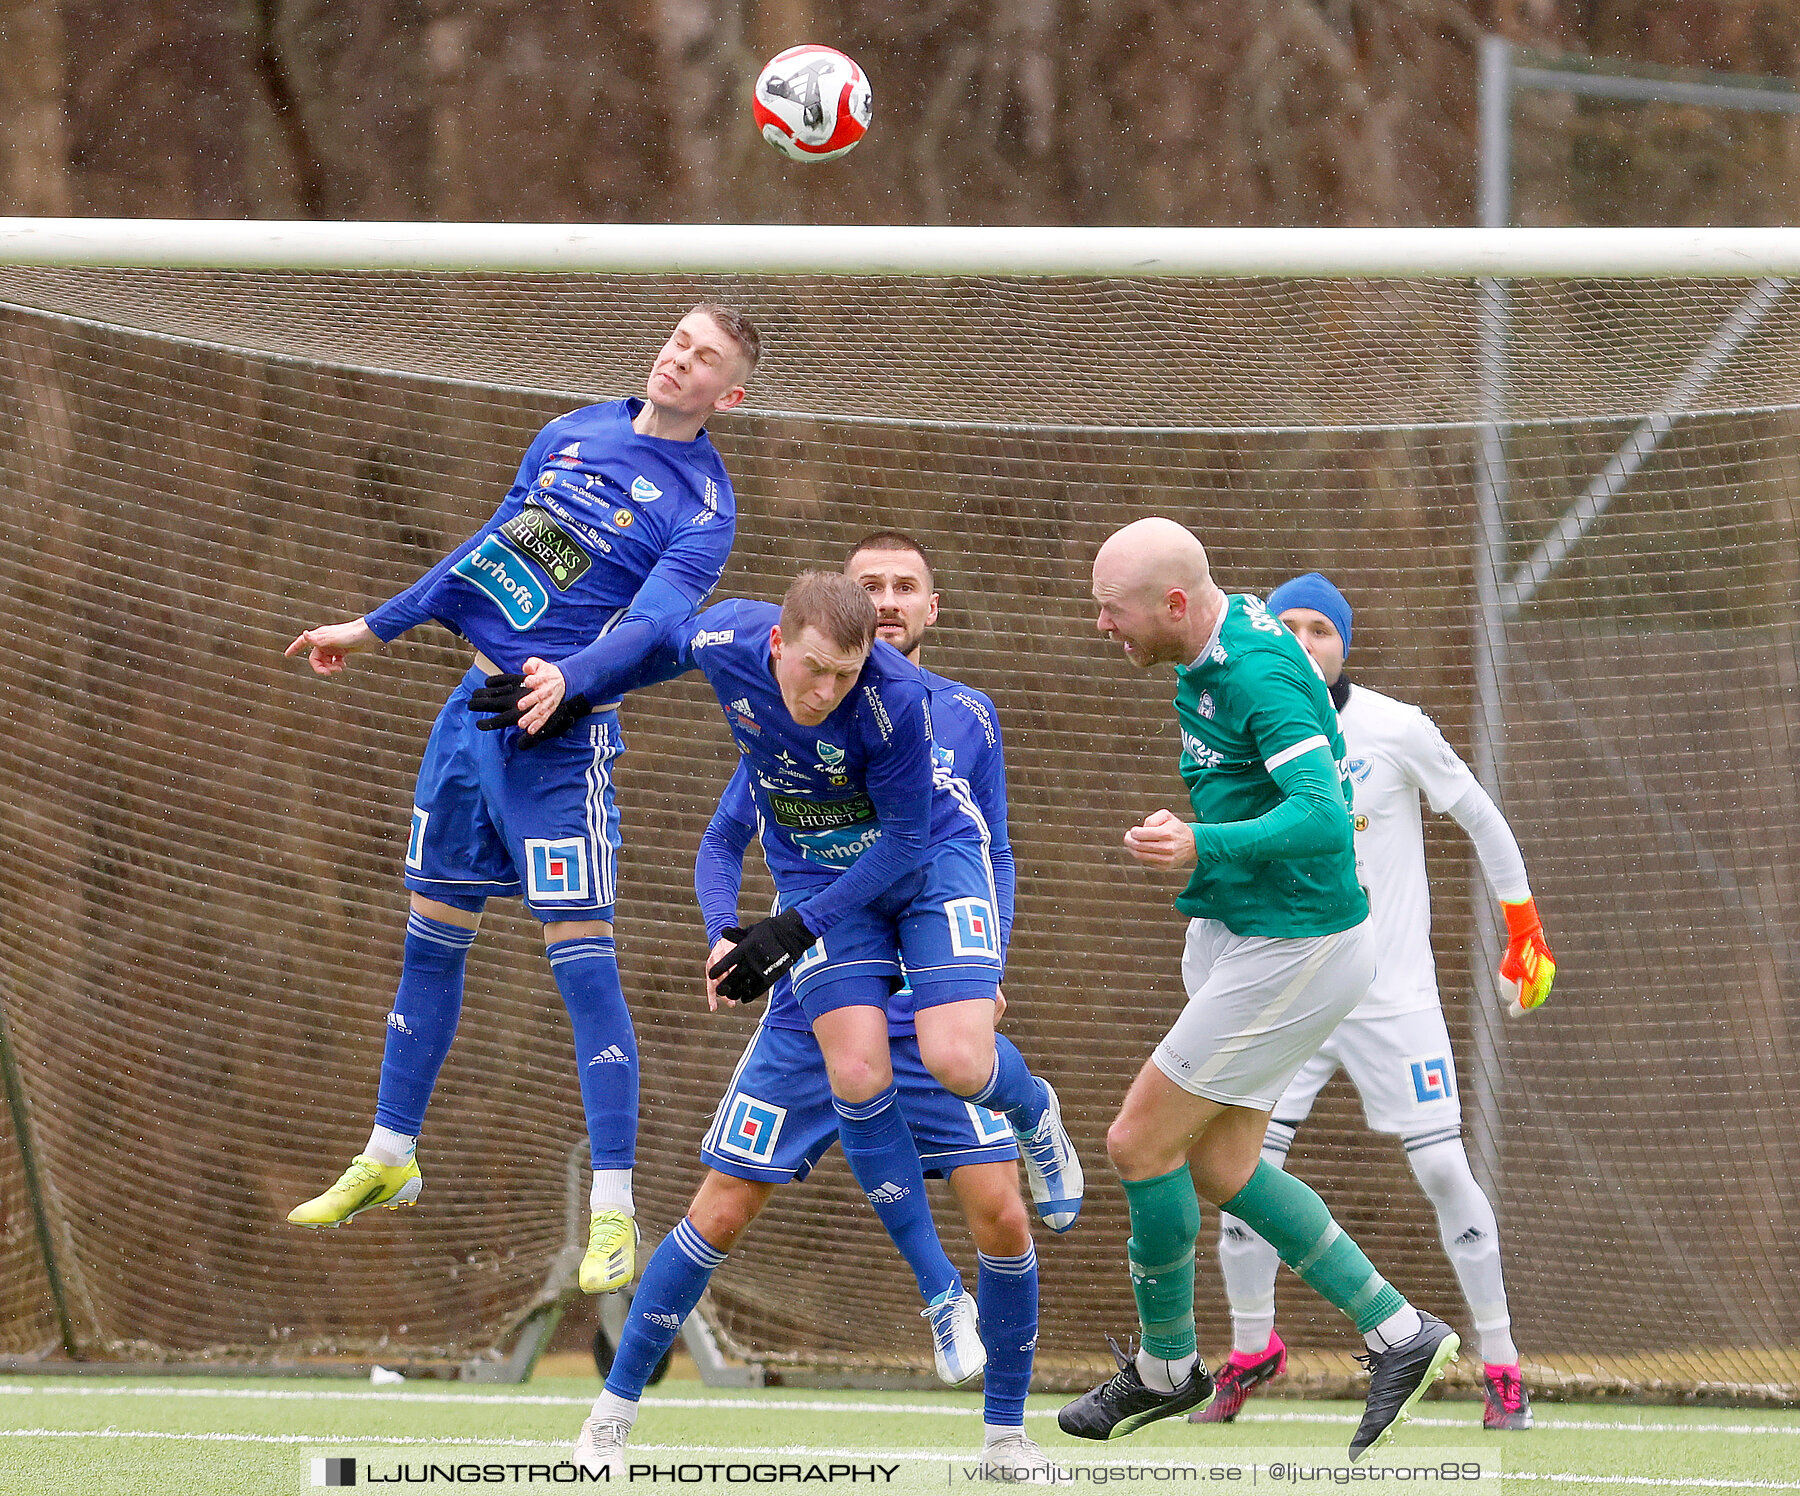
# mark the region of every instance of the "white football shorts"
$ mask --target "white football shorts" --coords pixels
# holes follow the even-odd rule
[[[1280,938],[1235,935],[1219,921],[1195,918],[1189,924],[1182,970],[1188,1003],[1151,1059],[1180,1088],[1213,1101],[1265,1111],[1272,1109],[1292,1078],[1366,993],[1376,970],[1368,920],[1348,930],[1324,936]]]
[[[1368,1126],[1375,1131],[1411,1138],[1448,1130],[1460,1136],[1461,1110],[1452,1047],[1441,1008],[1435,1006],[1389,1016],[1361,1018],[1351,1013],[1295,1075],[1272,1112],[1276,1120],[1294,1124],[1306,1118],[1323,1086],[1342,1066],[1359,1093]]]

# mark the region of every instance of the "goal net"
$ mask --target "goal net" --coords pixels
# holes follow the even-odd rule
[[[1124,857],[1123,827],[1180,796],[1169,682],[1135,673],[1093,632],[1087,566],[1113,527],[1166,513],[1200,534],[1227,589],[1260,592],[1304,569],[1332,574],[1357,608],[1352,678],[1424,707],[1486,777],[1518,834],[1561,970],[1550,1005],[1516,1024],[1499,1018],[1491,901],[1454,826],[1429,827],[1437,957],[1471,1150],[1499,1211],[1517,1341],[1538,1387],[1800,1394],[1800,1265],[1790,1165],[1800,1154],[1800,805],[1800,294],[1779,280],[1382,278],[451,274],[0,267],[0,808],[0,971],[9,1109],[0,1148],[0,1355],[263,1365],[334,1358],[424,1363],[487,1355],[561,1278],[584,1134],[565,1018],[532,920],[496,904],[471,959],[463,1024],[427,1121],[420,1206],[310,1233],[282,1219],[358,1151],[369,1123],[405,919],[400,866],[417,755],[467,651],[432,626],[322,682],[281,654],[300,627],[358,614],[398,589],[485,518],[539,424],[576,403],[635,392],[667,328],[701,296],[741,305],[763,325],[768,355],[746,407],[711,424],[739,493],[740,538],[721,593],[769,598],[876,527],[910,531],[933,552],[945,605],[927,660],[993,695],[1005,719],[1020,888],[1005,1028],[1059,1089],[1092,1186],[1080,1227],[1043,1239],[1042,1382],[1079,1380],[1132,1319],[1123,1197],[1105,1165],[1104,1132],[1125,1087],[1182,1002],[1174,890]],[[644,1060],[638,1195],[647,1248],[678,1219],[700,1175],[696,1147],[755,1015],[704,1013],[690,861],[732,757],[704,690],[684,681],[626,705],[619,948]],[[793,1376],[929,1369],[911,1281],[835,1156],[805,1187],[783,1190],[716,1279],[706,1307],[726,1347]],[[1368,1132],[1341,1076],[1303,1127],[1291,1161],[1403,1291],[1467,1331],[1467,1311],[1397,1140]],[[1285,1271],[1278,1306],[1302,1387],[1347,1386],[1354,1336]],[[1197,1299],[1204,1353],[1227,1344],[1208,1208]],[[940,1226],[966,1270],[974,1256],[949,1194],[933,1186]]]

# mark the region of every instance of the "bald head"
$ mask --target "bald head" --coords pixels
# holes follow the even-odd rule
[[[1174,587],[1197,597],[1211,584],[1208,560],[1202,543],[1185,527],[1167,518],[1151,517],[1133,522],[1113,533],[1096,554],[1093,570],[1096,583],[1104,576],[1131,591],[1161,593]]]
[[[1129,659],[1141,666],[1188,662],[1198,654],[1216,621],[1223,595],[1211,580],[1206,551],[1194,533],[1170,519],[1155,517],[1139,520],[1116,531],[1100,548],[1093,565],[1093,595],[1100,606],[1097,628],[1122,644]]]

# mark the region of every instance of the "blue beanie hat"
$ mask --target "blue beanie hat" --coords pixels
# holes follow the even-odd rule
[[[1346,657],[1349,651],[1351,640],[1352,609],[1345,597],[1333,583],[1320,573],[1311,572],[1285,582],[1271,592],[1267,600],[1269,612],[1278,616],[1289,609],[1301,608],[1313,610],[1325,616],[1333,625],[1342,640]]]

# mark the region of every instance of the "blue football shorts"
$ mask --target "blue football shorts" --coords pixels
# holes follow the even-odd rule
[[[790,971],[795,997],[810,1021],[839,1007],[861,1005],[888,1006],[888,997],[909,983],[913,1010],[980,997],[993,997],[1003,969],[993,874],[984,843],[954,840],[933,848],[926,863],[867,905],[845,916],[797,960]],[[799,901],[804,891],[790,890],[781,896],[781,908]]]
[[[803,1181],[838,1138],[838,1122],[822,1052],[810,1031],[762,1026],[755,1029],[703,1141],[701,1156],[708,1167],[735,1177],[777,1184]],[[951,1095],[924,1067],[915,1038],[895,1037],[891,1041],[892,1064],[900,1109],[914,1136],[926,1176],[942,1178],[964,1165],[1016,1160],[1017,1144],[1005,1118]]]
[[[434,723],[419,772],[405,861],[405,884],[411,890],[459,907],[478,908],[485,897],[523,897],[527,908],[541,920],[612,920],[621,837],[610,764],[625,750],[615,711],[592,714],[558,737],[529,750],[521,749],[517,730],[482,731],[466,704],[471,691],[485,680],[482,670],[472,668],[448,699]]]

